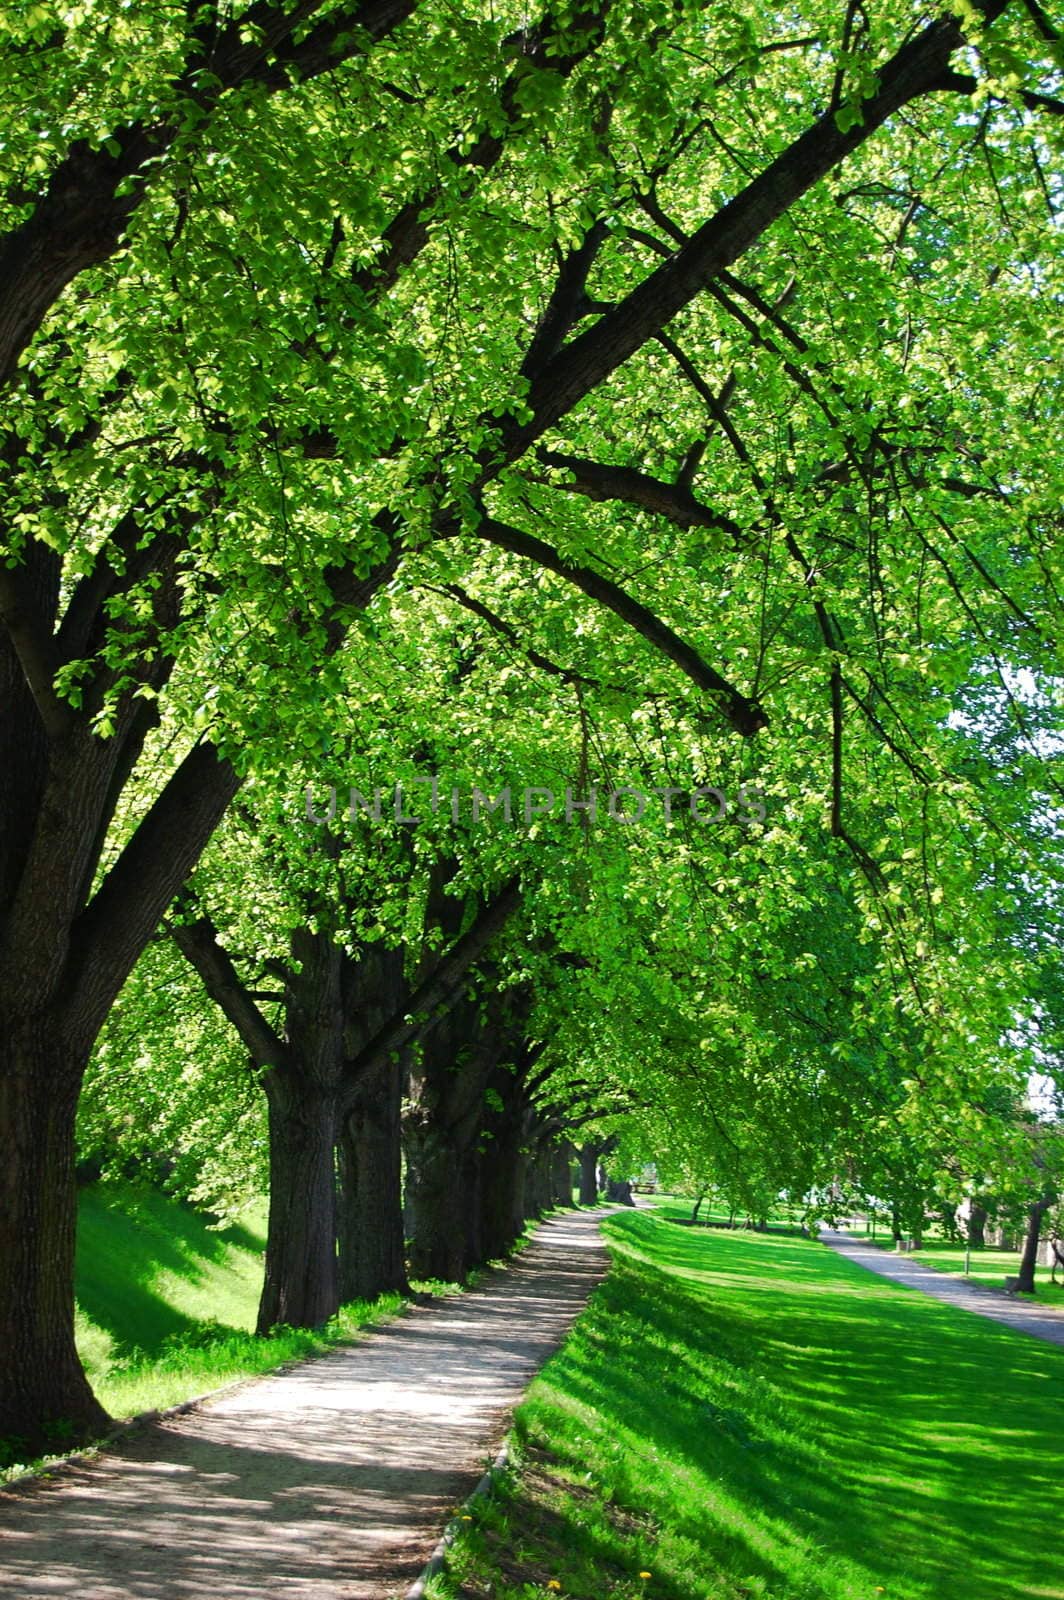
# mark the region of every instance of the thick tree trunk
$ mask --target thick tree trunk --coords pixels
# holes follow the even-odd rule
[[[520,1151],[520,1124],[497,1132],[480,1156],[481,1237],[485,1260],[500,1259],[509,1252],[520,1235],[523,1225],[523,1163]]]
[[[0,1303],[0,1435],[24,1459],[97,1436],[107,1426],[108,1416],[91,1392],[75,1347],[73,1283],[76,1222],[76,1201],[74,1128],[77,1099],[88,1053],[66,1047],[48,1017],[0,1027],[0,1196],[0,1259],[4,1264],[4,1283]]]
[[[384,1292],[409,1292],[405,1263],[400,1130],[402,1068],[390,1062],[365,1084],[342,1124],[337,1148],[340,1178],[338,1211],[339,1289],[342,1304],[355,1299],[372,1300]]]
[[[566,1141],[553,1148],[550,1154],[551,1168],[551,1203],[556,1206],[572,1207],[573,1201],[572,1165],[573,1149],[571,1144]]]
[[[534,1148],[530,1157],[526,1186],[526,1213],[529,1218],[538,1218],[553,1206],[552,1189],[552,1166],[551,1151],[540,1148]]]
[[[490,992],[483,1008],[476,997],[464,997],[424,1035],[411,1066],[411,1108],[403,1131],[407,1164],[407,1194],[411,1231],[410,1267],[412,1276],[460,1280],[489,1256],[484,1234],[481,1162],[478,1145],[494,1117],[485,1092],[498,1072],[507,1043],[507,998]]]
[[[298,1071],[274,1068],[263,1077],[269,1106],[270,1172],[270,1201],[264,1284],[258,1314],[257,1332],[265,1333],[278,1324],[309,1328],[323,1324],[338,1309],[339,1297],[336,1251],[336,1213],[334,1151],[336,1135],[336,1101],[333,1089],[325,1089]]]
[[[414,1127],[408,1126],[405,1141],[407,1165],[407,1201],[411,1230],[410,1273],[415,1278],[462,1282],[472,1264],[466,1239],[467,1201],[463,1191],[468,1177],[464,1156],[441,1130],[425,1125]]]
[[[1049,1197],[1044,1196],[1032,1205],[1028,1213],[1027,1225],[1015,1287],[1018,1292],[1035,1293],[1035,1276],[1043,1217],[1052,1203]]]
[[[985,1232],[987,1220],[987,1211],[984,1206],[973,1203],[970,1208],[967,1223],[967,1245],[973,1249],[985,1249]]]
[[[532,1214],[529,1190],[531,1163],[530,1153],[522,1136],[518,1137],[514,1167],[512,1201],[510,1220],[512,1234],[515,1241],[522,1235],[526,1224]]]
[[[580,1172],[578,1196],[580,1205],[595,1205],[598,1200],[597,1164],[601,1146],[591,1143],[583,1146],[579,1151]]]

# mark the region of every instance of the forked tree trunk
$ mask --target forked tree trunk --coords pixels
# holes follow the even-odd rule
[[[75,1347],[73,1285],[76,1218],[75,1147],[74,1133],[77,1099],[89,1053],[65,1047],[50,1019],[44,1017],[0,1030],[0,1195],[0,1258],[4,1263],[4,1282],[0,1302],[0,1415],[4,1437],[25,1458],[99,1435],[109,1420],[92,1393]]]
[[[264,1282],[256,1330],[262,1335],[278,1324],[307,1328],[319,1326],[337,1311],[339,1300],[336,1254],[336,1215],[334,1150],[336,1131],[336,1103],[334,1091],[325,1089],[299,1072],[274,1068],[263,1077],[268,1103],[270,1155],[270,1202]]]
[[[342,1120],[337,1149],[340,1180],[338,1211],[340,1302],[375,1299],[384,1292],[409,1292],[405,1264],[400,1129],[402,1066],[389,1062],[363,1086],[353,1107]]]

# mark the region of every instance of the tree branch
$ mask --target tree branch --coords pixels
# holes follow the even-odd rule
[[[196,745],[168,780],[92,899],[75,922],[71,934],[72,997],[70,1008],[75,1025],[93,1036],[172,900],[188,877],[242,781],[233,766],[207,742]]]
[[[228,952],[221,944],[214,923],[186,888],[179,893],[173,908],[178,920],[168,918],[165,925],[178,948],[199,975],[209,996],[222,1011],[237,1032],[258,1068],[265,1070],[282,1064],[287,1052],[285,1044],[260,1011],[250,990],[245,987]]]
[[[768,725],[767,715],[757,702],[746,697],[703,660],[702,656],[652,612],[609,579],[587,567],[567,563],[555,549],[538,538],[488,516],[479,523],[475,533],[489,543],[531,560],[561,577],[610,610],[660,652],[669,658],[700,688],[707,692],[724,719],[746,738]]]
[[[951,16],[937,19],[901,47],[877,74],[877,91],[862,103],[860,120],[843,132],[832,113],[825,113],[656,269],[591,328],[572,339],[534,378],[527,399],[530,419],[501,418],[499,429],[504,460],[511,462],[650,339],[656,336],[720,271],[736,262],[791,206],[903,106],[942,87],[953,53],[965,43],[961,21]],[[978,9],[988,23],[1002,13],[1008,0],[984,0]]]
[[[520,907],[522,899],[520,880],[514,876],[482,909],[473,924],[439,960],[406,1001],[403,1012],[392,1017],[345,1067],[345,1084],[350,1092],[355,1093],[360,1082],[389,1056],[413,1042],[431,1023],[448,1010],[464,987],[469,971],[495,936]]]
[[[0,621],[5,625],[45,731],[51,739],[61,739],[73,722],[71,709],[57,695],[53,686],[55,668],[53,640],[40,618],[36,615],[26,590],[23,569],[0,566]]]

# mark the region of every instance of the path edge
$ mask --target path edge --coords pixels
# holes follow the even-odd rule
[[[262,1372],[232,1379],[219,1386],[166,1408],[152,1408],[116,1422],[107,1432],[91,1442],[61,1456],[48,1458],[15,1477],[0,1481],[0,1494],[24,1489],[35,1483],[43,1483],[52,1477],[87,1465],[115,1445],[141,1430],[197,1409],[231,1392],[328,1357],[333,1350],[327,1349],[316,1354],[290,1359]],[[506,1255],[485,1263],[475,1271],[480,1275],[476,1282],[465,1282],[456,1292],[461,1295],[479,1286],[480,1278],[506,1270],[534,1240],[535,1234],[542,1223],[569,1209],[578,1210],[585,1208],[553,1206],[538,1218],[532,1219]],[[331,1348],[336,1349],[357,1345],[362,1335],[406,1316],[417,1301],[411,1299],[394,1312],[365,1324],[352,1336]],[[446,1294],[426,1297],[433,1300],[450,1298]]]
[[[487,1497],[493,1492],[497,1479],[511,1464],[509,1435],[500,1450],[469,1495],[448,1522],[441,1537],[418,1576],[405,1593],[404,1600],[423,1600],[428,1583],[445,1570],[449,1551],[462,1530],[461,1524],[477,1501]]]

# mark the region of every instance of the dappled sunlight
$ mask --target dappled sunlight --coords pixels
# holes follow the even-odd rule
[[[878,1279],[812,1241],[781,1235],[686,1229],[654,1216],[621,1215],[606,1224],[616,1252],[614,1270],[570,1341],[535,1385],[521,1417],[530,1439],[574,1474],[593,1456],[609,1492],[705,1550],[705,1561],[741,1581],[759,1573],[768,1593],[789,1595],[813,1562],[818,1584],[800,1592],[834,1597],[871,1596],[878,1582],[892,1596],[937,1600],[1018,1600],[1054,1572],[1064,1595],[1064,1555],[1030,1543],[1025,1530],[1031,1505],[1046,1507],[1059,1489],[1064,1443],[1064,1352],[935,1302],[908,1288]],[[1009,1573],[1003,1574],[1001,1548],[1010,1549]]]
[[[257,1600],[266,1591],[305,1600],[367,1599],[406,1586],[425,1559],[449,1513],[474,1485],[531,1376],[562,1339],[606,1265],[594,1216],[558,1225],[549,1220],[514,1264],[462,1297],[415,1308],[360,1341],[304,1363],[293,1371],[236,1388],[208,1406],[141,1431],[116,1451],[45,1482],[0,1494],[0,1563],[9,1593],[21,1600],[64,1594],[110,1600]]]

